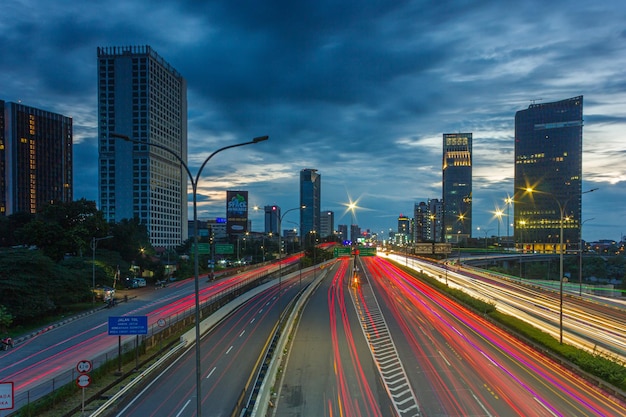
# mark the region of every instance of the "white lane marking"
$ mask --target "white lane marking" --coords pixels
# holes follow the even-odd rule
[[[229,353],[233,348],[232,344],[228,349],[225,354],[228,355]]]
[[[255,318],[252,318],[252,320],[250,322],[251,325],[255,320]]]
[[[213,374],[216,369],[216,367],[214,367],[209,373],[206,378],[207,379]]]
[[[471,395],[472,395],[475,400],[480,406],[483,409],[487,416],[492,417],[492,415],[483,404],[475,394],[470,390]]]
[[[539,398],[535,397],[533,397],[536,402],[540,404],[543,408],[551,414],[556,417],[557,415],[544,404]]]
[[[239,337],[241,337],[245,334],[245,330],[244,330],[240,333]]]
[[[443,360],[445,361],[448,366],[452,366],[450,364],[442,352],[438,350],[438,352]]]
[[[176,417],[180,417],[185,409],[189,404],[191,400],[187,400],[187,401],[180,411],[176,414]]]

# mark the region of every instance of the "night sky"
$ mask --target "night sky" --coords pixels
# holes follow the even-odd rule
[[[584,239],[619,239],[626,230],[626,2],[622,1],[401,1],[153,1],[6,1],[0,10],[0,98],[73,117],[74,129],[74,197],[97,201],[97,46],[149,45],[188,80],[189,164],[193,174],[213,149],[269,134],[269,141],[220,153],[204,169],[199,190],[200,218],[224,217],[226,190],[249,190],[251,205],[279,204],[284,211],[299,205],[299,171],[304,168],[316,168],[322,176],[322,209],[335,211],[335,226],[352,222],[345,205],[357,201],[356,220],[361,227],[378,233],[396,228],[399,214],[412,215],[414,203],[441,196],[442,133],[473,132],[473,224],[475,237],[483,237],[485,228],[495,235],[499,227],[493,213],[513,191],[515,112],[531,105],[584,95],[583,190],[598,187],[598,191],[583,196]],[[263,231],[263,213],[250,211],[254,231]],[[296,210],[285,217],[283,227],[300,222]],[[506,235],[506,218],[502,221],[499,234]]]

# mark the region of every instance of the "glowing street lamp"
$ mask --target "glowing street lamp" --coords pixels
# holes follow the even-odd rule
[[[559,295],[560,293],[559,302],[559,343],[563,344],[563,284],[564,274],[563,265],[564,243],[563,233],[564,229],[565,211],[567,204],[572,197],[568,198],[562,204],[552,193],[545,193],[553,198],[558,205],[560,218],[559,219],[560,234],[559,253],[559,264],[560,268],[559,273]],[[581,195],[598,190],[598,188],[594,188],[580,193]],[[530,193],[537,191],[529,187],[525,190]]]
[[[508,197],[504,200],[507,208],[507,241],[509,240],[510,234],[509,230],[510,222],[510,217],[509,213],[510,207],[513,203],[513,199],[509,196],[506,196]]]
[[[286,210],[279,218],[278,221],[278,240],[279,246],[278,250],[279,260],[279,292],[278,296],[280,301],[281,283],[282,279],[282,222],[285,216],[290,212],[297,210],[302,210],[306,208],[305,204],[300,206]],[[280,303],[279,301],[279,307]]]
[[[173,150],[157,143],[141,141],[133,139],[126,135],[111,132],[108,137],[118,138],[132,143],[151,146],[164,150],[176,158],[188,174],[192,186],[193,204],[194,232],[194,272],[195,294],[195,329],[196,343],[195,347],[196,359],[196,416],[201,417],[201,404],[202,400],[201,389],[201,363],[200,340],[200,313],[199,290],[199,270],[198,229],[197,200],[197,186],[202,171],[211,158],[218,153],[228,149],[257,143],[268,140],[269,136],[264,136],[256,137],[250,141],[222,147],[215,151],[207,157],[200,167],[195,177],[191,174],[190,170],[185,161]]]
[[[498,249],[500,249],[500,228],[501,220],[503,215],[503,211],[499,208],[497,208],[495,212],[496,213],[494,213],[498,220],[498,229],[497,227],[498,233],[497,239],[498,241]]]

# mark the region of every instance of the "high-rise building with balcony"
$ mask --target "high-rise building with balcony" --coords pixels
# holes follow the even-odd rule
[[[319,235],[320,231],[321,193],[321,176],[316,169],[303,169],[300,173],[300,207],[305,207],[300,210],[300,232],[304,242],[307,235],[312,232]]]
[[[561,214],[563,214],[563,241],[566,246],[573,244],[578,245],[580,236],[582,171],[583,109],[583,97],[579,96],[551,103],[532,104],[525,110],[518,111],[515,116],[515,149],[514,238],[518,247],[522,246],[527,250],[542,252],[556,252],[560,242]]]
[[[455,133],[451,134],[443,134],[443,212],[443,228],[445,240],[449,242],[458,242],[471,237],[472,225],[472,133]]]
[[[149,46],[130,46],[126,47],[101,47],[97,49],[98,93],[99,194],[100,207],[106,220],[113,222],[136,217],[147,226],[152,246],[169,247],[177,245],[187,239],[187,220],[188,214],[187,183],[188,177],[181,163],[172,154],[148,144],[153,143],[170,149],[183,161],[187,162],[187,96],[185,79]],[[143,144],[137,144],[108,136],[113,132],[124,135]]]
[[[73,125],[72,118],[18,103],[0,101],[0,215],[8,215],[19,212],[35,213],[48,204],[72,202],[73,197]]]

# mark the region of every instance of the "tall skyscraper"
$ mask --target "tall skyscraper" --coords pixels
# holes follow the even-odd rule
[[[416,236],[421,236],[424,242],[430,241],[435,242],[442,242],[443,203],[437,199],[430,199],[426,202],[422,202],[415,206],[416,215],[415,216],[417,225],[417,218],[421,217],[423,222],[421,234],[416,233]]]
[[[97,49],[98,63],[98,127],[99,149],[99,195],[100,207],[106,220],[113,222],[137,217],[147,228],[153,246],[169,247],[177,245],[187,239],[188,202],[187,197],[187,175],[177,158],[165,151],[147,144],[154,143],[169,148],[183,160],[187,161],[187,96],[185,79],[149,46],[130,46],[126,47],[103,47]],[[135,144],[108,136],[113,132],[126,135],[145,144]]]
[[[264,206],[265,233],[271,233],[274,235],[278,236],[279,228],[279,223],[281,215],[281,210],[279,206],[274,205],[270,206]]]
[[[17,103],[0,101],[0,215],[8,215],[18,212],[35,213],[48,203],[71,202],[73,198],[73,169],[72,148],[73,142],[72,119],[65,116]]]
[[[470,237],[472,229],[472,133],[457,133],[455,134],[443,134],[443,205],[444,209],[443,224],[445,240],[449,242],[457,242]]]
[[[556,102],[537,104],[531,104],[528,109],[517,112],[515,118],[515,151],[514,238],[519,246],[522,242],[527,249],[540,252],[556,252],[560,243],[561,207],[564,215],[563,226],[563,240],[566,245],[572,243],[578,244],[579,240],[581,213],[583,102],[583,97],[579,96]]]
[[[320,223],[320,236],[323,238],[330,236],[334,234],[334,212],[326,210],[326,211],[321,212]]]
[[[348,235],[348,225],[343,224],[339,224],[337,230],[338,238],[339,238],[341,242],[348,240],[349,236]]]
[[[317,169],[303,169],[300,173],[300,207],[305,206],[300,211],[300,232],[303,239],[311,232],[320,233],[321,180],[321,175],[317,173]]]
[[[409,243],[412,239],[412,234],[411,221],[408,216],[401,214],[398,218],[398,226],[397,233],[402,236],[403,243]]]

